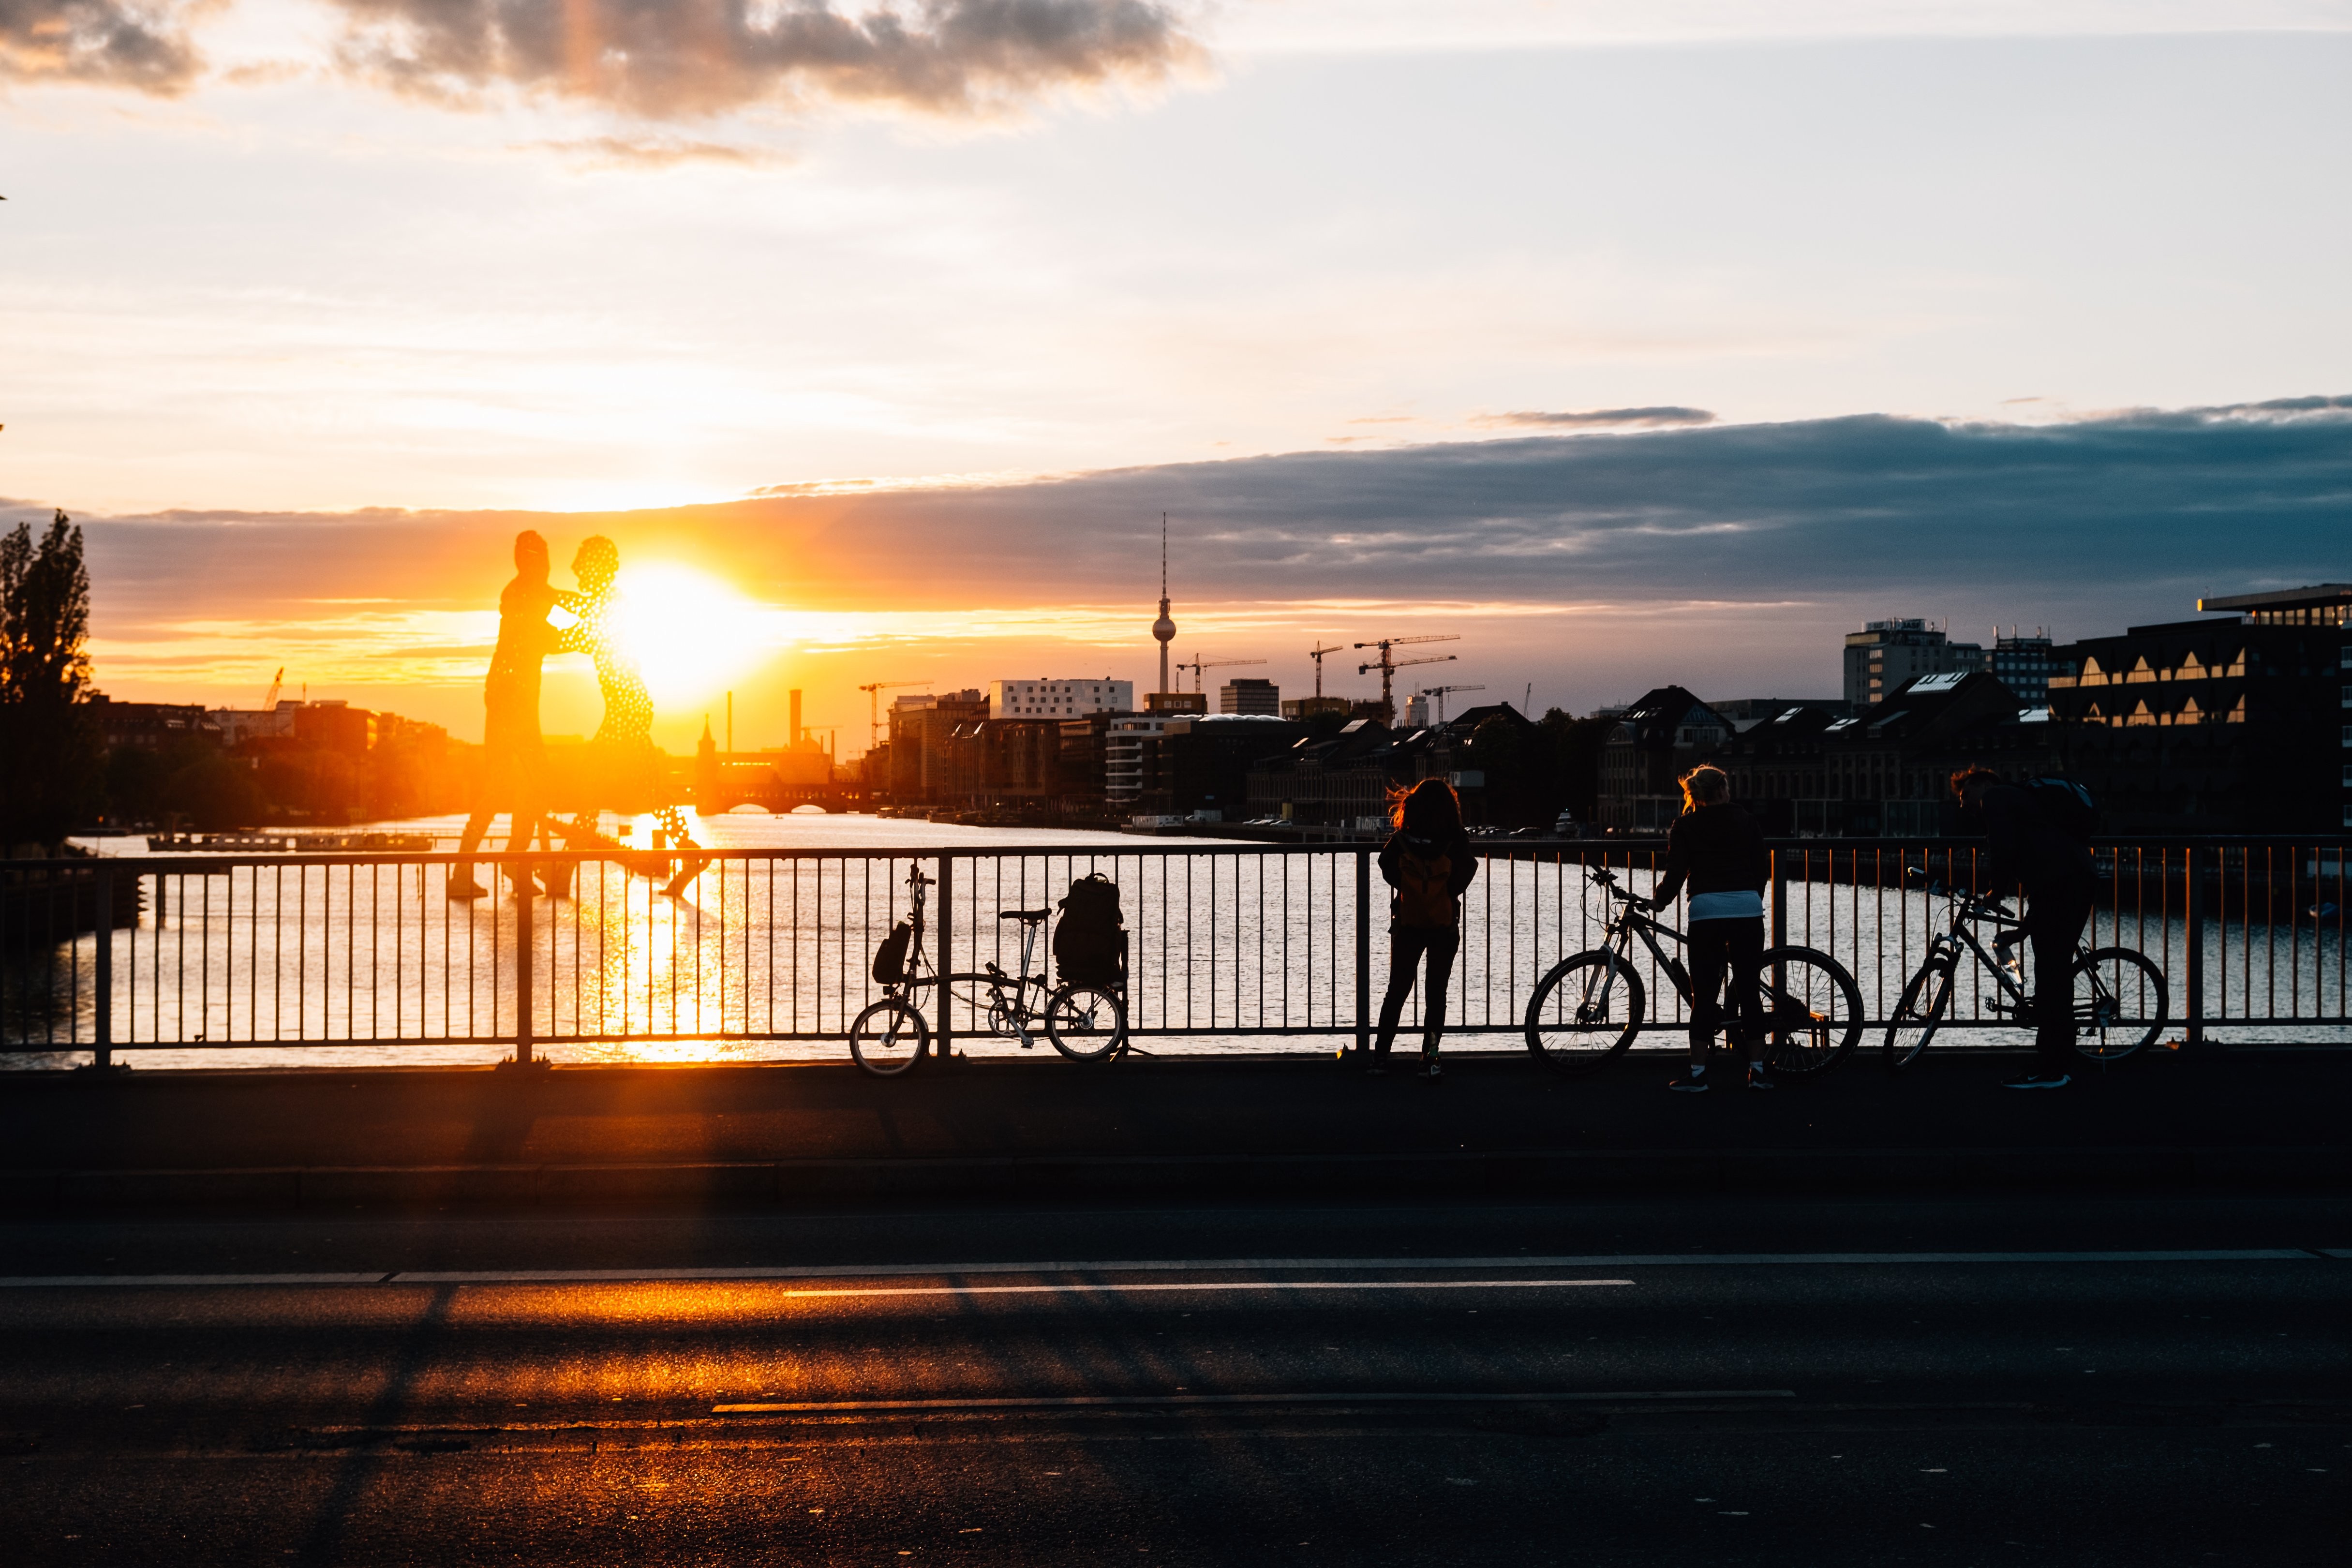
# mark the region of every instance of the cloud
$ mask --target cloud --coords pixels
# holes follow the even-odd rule
[[[406,93],[451,103],[485,102],[504,89],[657,118],[709,114],[761,102],[801,108],[821,102],[880,105],[948,117],[995,116],[1058,90],[1160,84],[1202,57],[1171,9],[1155,0],[925,0],[906,10],[880,7],[852,16],[815,0],[331,0],[349,24],[339,55],[350,73]]]
[[[766,148],[699,141],[635,138],[608,135],[562,141],[545,141],[515,144],[513,151],[551,153],[583,167],[601,169],[665,169],[695,163],[749,168],[768,167],[793,161],[786,154]]]
[[[1716,416],[1711,411],[1674,405],[1559,412],[1522,411],[1473,416],[1472,425],[1486,427],[1556,428],[1608,427],[1664,427],[1700,426],[1713,423]]]
[[[275,624],[297,629],[322,668],[362,651],[404,668],[404,638],[432,646],[435,679],[473,680],[466,634],[495,599],[513,532],[535,526],[564,552],[588,532],[610,534],[631,560],[656,554],[722,574],[750,596],[915,644],[1018,622],[1045,645],[1117,640],[1118,604],[1133,605],[1134,659],[1151,654],[1143,630],[1158,591],[1159,513],[1170,513],[1177,619],[1229,655],[1280,654],[1305,636],[1246,625],[1455,630],[1478,640],[1481,657],[1592,701],[1676,679],[1710,687],[1834,690],[1836,634],[1867,616],[1928,615],[1979,633],[1995,621],[2048,625],[2063,640],[2193,616],[2197,597],[2344,578],[2352,524],[2352,397],[2315,397],[2035,424],[1954,424],[1885,416],[1297,453],[980,485],[831,484],[712,505],[627,512],[185,513],[87,518],[99,629],[118,660],[143,636],[196,668],[259,668]],[[46,517],[46,499],[0,505],[0,526]],[[951,677],[967,685],[1011,656],[974,653]],[[341,595],[385,603],[322,606]]]
[[[200,62],[184,22],[188,6],[165,4],[145,8],[114,0],[0,0],[0,80],[61,80],[126,88],[160,95],[176,94],[193,82]]]

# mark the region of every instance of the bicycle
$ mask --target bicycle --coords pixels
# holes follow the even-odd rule
[[[1045,975],[1028,973],[1049,910],[1003,910],[999,919],[1022,922],[1020,973],[1008,973],[992,960],[980,971],[939,974],[923,952],[927,889],[937,881],[913,867],[908,878],[911,907],[907,956],[899,980],[885,983],[885,995],[864,1009],[851,1026],[848,1038],[854,1060],[867,1073],[884,1078],[904,1074],[927,1057],[932,1030],[928,1018],[912,999],[918,989],[936,985],[947,1000],[961,1000],[985,1017],[991,1035],[1019,1040],[1023,1049],[1034,1048],[1033,1027],[1041,1026],[1049,1043],[1064,1057],[1077,1060],[1103,1060],[1116,1055],[1129,1045],[1124,1001],[1115,986],[1067,981],[1053,988]]]
[[[1563,959],[1539,981],[1525,1013],[1526,1043],[1535,1055],[1567,1072],[1588,1072],[1629,1047],[1646,1016],[1643,986],[1631,961],[1632,942],[1638,936],[1686,1005],[1694,1002],[1688,971],[1658,940],[1685,942],[1686,937],[1654,918],[1606,868],[1593,868],[1587,878],[1624,908],[1604,924],[1601,945]],[[1778,1072],[1799,1077],[1822,1073],[1845,1058],[1864,1028],[1858,987],[1849,971],[1829,955],[1803,946],[1782,945],[1766,949],[1756,1019],[1765,1030],[1766,1061]]]
[[[1906,880],[1922,882],[1930,897],[1951,896],[1950,928],[1935,938],[1919,970],[1908,980],[1885,1037],[1884,1052],[1889,1069],[1900,1071],[1912,1066],[1945,1021],[1961,954],[1969,952],[1996,982],[2000,998],[1986,1003],[1987,1010],[2022,1025],[2033,1022],[2018,947],[2027,940],[2021,922],[1998,901],[1927,878],[1907,875]],[[2101,1063],[2123,1060],[2150,1044],[2160,1035],[2168,1018],[2168,988],[2160,969],[2141,952],[2122,947],[2089,948],[2079,942],[2070,975],[2076,1052]],[[2009,927],[1996,932],[1990,952],[1973,928],[1979,922]]]

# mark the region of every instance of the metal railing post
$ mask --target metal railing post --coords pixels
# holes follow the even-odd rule
[[[1771,921],[1770,942],[1773,946],[1780,946],[1786,942],[1787,907],[1788,900],[1787,872],[1782,851],[1776,849],[1769,852],[1771,888]]]
[[[2204,1047],[2205,973],[2203,945],[2204,904],[2200,858],[2194,847],[2183,847],[2183,859],[2186,886],[2184,906],[2186,984],[2184,1047],[2194,1052]]]
[[[101,866],[94,871],[97,939],[94,959],[94,976],[93,1065],[102,1072],[111,1068],[113,980],[113,875],[110,869]]]
[[[534,1002],[534,943],[535,925],[533,886],[529,868],[526,865],[513,879],[516,889],[518,939],[516,959],[517,1020],[515,1066],[521,1068],[533,1066]]]
[[[1368,1057],[1371,1041],[1370,963],[1370,879],[1371,850],[1360,847],[1355,852],[1356,1051],[1360,1059]]]
[[[951,949],[954,931],[952,856],[943,854],[940,857],[937,887],[939,900],[937,973],[940,977],[938,1023],[933,1049],[941,1062],[952,1061],[952,1000],[947,978],[951,967]]]

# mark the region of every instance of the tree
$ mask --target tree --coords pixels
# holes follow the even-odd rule
[[[30,523],[21,523],[0,541],[0,853],[15,854],[26,844],[52,852],[69,830],[92,816],[101,781],[102,746],[86,702],[91,673],[87,647],[91,599],[80,531],[60,510],[37,544]]]

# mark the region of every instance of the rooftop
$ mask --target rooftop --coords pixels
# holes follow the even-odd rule
[[[2200,612],[2265,611],[2323,607],[2352,602],[2352,584],[2331,583],[2262,593],[2199,599],[2197,607]]]

